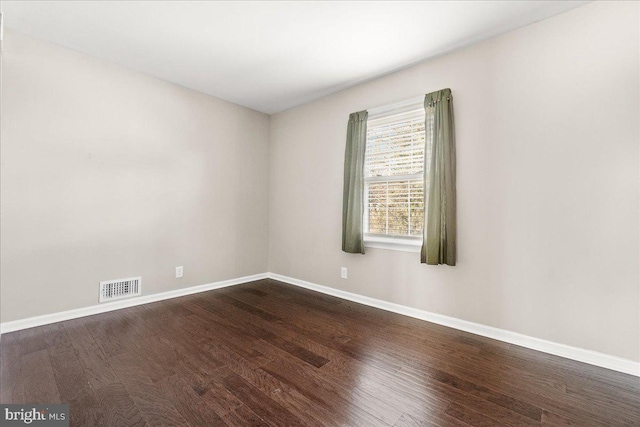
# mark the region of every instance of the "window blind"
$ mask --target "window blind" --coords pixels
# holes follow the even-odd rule
[[[425,117],[423,107],[398,114],[393,114],[368,121],[365,157],[365,212],[364,225],[365,233],[392,236],[422,236],[424,213],[424,192],[423,175],[425,148]]]

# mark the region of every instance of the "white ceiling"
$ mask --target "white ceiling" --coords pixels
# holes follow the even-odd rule
[[[582,5],[584,1],[473,1],[377,2],[373,1],[275,2],[107,1],[1,1],[6,27],[21,33],[48,40],[265,113],[274,113],[321,97],[361,82],[405,67],[438,54],[494,36]]]

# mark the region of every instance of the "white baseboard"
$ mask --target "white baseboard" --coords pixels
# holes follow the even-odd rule
[[[478,335],[554,355],[628,374],[640,377],[640,363],[594,351],[570,346],[549,341],[497,328],[434,313],[349,292],[273,273],[268,273],[269,278],[333,296],[369,306],[423,320]]]
[[[269,278],[340,298],[373,307],[427,321],[478,335],[589,364],[640,377],[640,363],[630,360],[593,351],[557,343],[497,328],[434,313],[349,292],[273,273],[262,273],[254,275],[159,293],[123,300],[8,322],[0,323],[0,334],[107,312],[149,303],[193,294],[263,279]]]
[[[49,314],[8,322],[0,323],[0,334],[11,332],[68,320],[112,311],[144,304],[193,294],[249,282],[264,279],[268,277],[267,273],[259,274],[232,279],[159,293],[141,296],[128,299],[95,305],[87,307]]]

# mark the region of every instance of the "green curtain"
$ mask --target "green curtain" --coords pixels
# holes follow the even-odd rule
[[[421,262],[432,265],[443,264],[454,266],[456,262],[456,163],[453,101],[450,88],[426,94],[424,105],[426,114],[425,129],[426,149],[424,173],[425,189],[429,189],[428,198],[425,202],[425,215],[423,231],[423,243],[421,251]]]
[[[344,173],[343,210],[342,250],[348,253],[365,253],[363,238],[363,220],[364,208],[363,204],[364,182],[364,163],[366,143],[367,123],[368,111],[362,111],[350,114],[348,123],[345,154]]]

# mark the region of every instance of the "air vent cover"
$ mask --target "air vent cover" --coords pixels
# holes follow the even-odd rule
[[[141,277],[136,277],[134,278],[130,278],[107,281],[100,282],[100,290],[99,303],[141,295]]]

